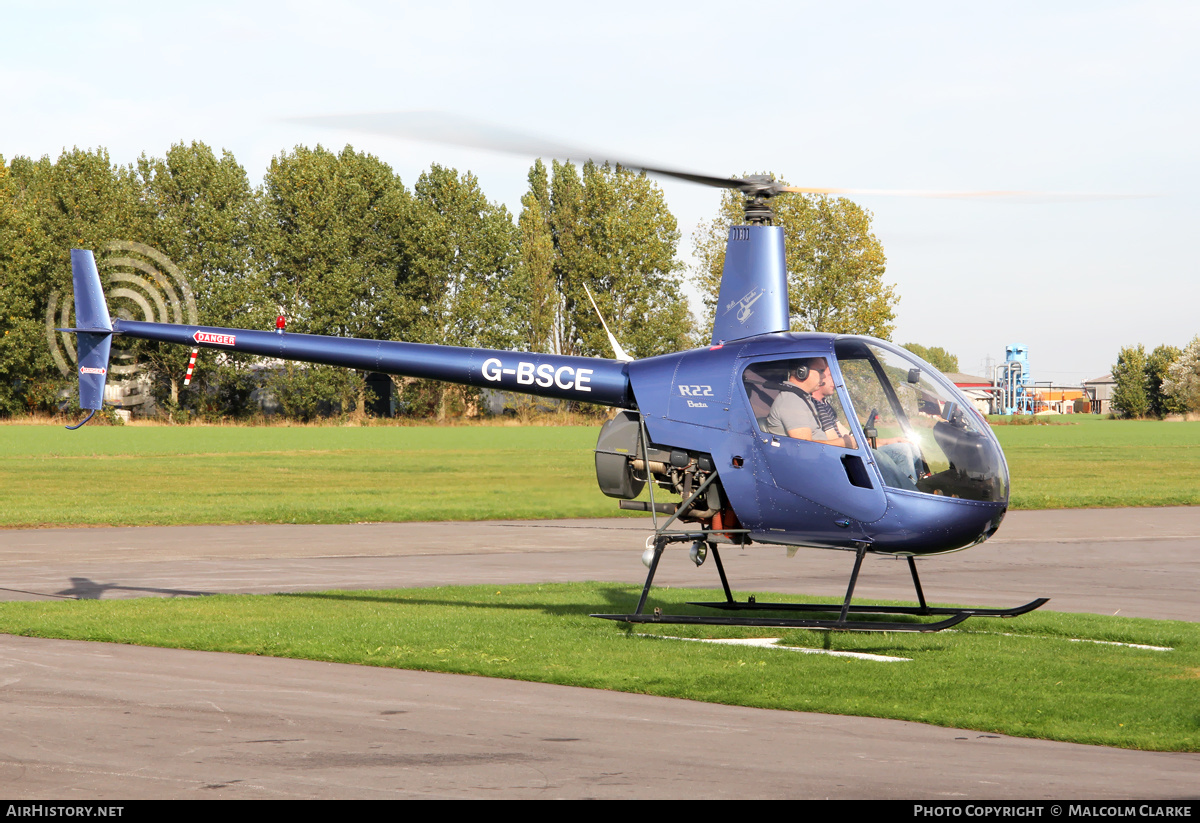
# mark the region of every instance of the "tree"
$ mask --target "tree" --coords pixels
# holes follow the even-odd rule
[[[1174,346],[1160,345],[1148,356],[1146,364],[1146,392],[1149,403],[1149,413],[1161,419],[1169,414],[1181,412],[1185,410],[1175,399],[1166,394],[1163,389],[1163,383],[1167,376],[1169,368],[1181,355],[1181,351]]]
[[[633,357],[644,357],[687,348],[692,344],[692,320],[682,290],[681,266],[675,257],[679,236],[676,220],[667,207],[660,188],[643,174],[590,162],[583,165],[582,176],[575,164],[554,162],[547,200],[544,172],[539,161],[530,173],[531,190],[523,202],[522,225],[537,226],[537,212],[550,208],[546,223],[552,245],[553,309],[542,316],[552,317],[552,351],[564,354],[609,357],[613,355],[606,335],[584,288],[590,291],[615,336]],[[545,232],[533,236],[545,250]],[[523,246],[523,258],[532,259],[534,252]]]
[[[71,272],[69,251],[73,248],[97,249],[114,238],[145,242],[152,216],[142,200],[141,191],[131,167],[112,165],[106,150],[85,151],[78,148],[63,152],[56,162],[17,157],[9,164],[1,198],[8,202],[7,213],[0,221],[19,230],[7,238],[0,253],[0,265],[4,270],[0,310],[10,312],[4,322],[10,343],[0,355],[0,361],[10,361],[9,379],[4,379],[5,365],[0,362],[0,406],[11,412],[23,404],[29,410],[55,407],[61,391],[75,384],[61,375],[55,362],[56,353],[45,330],[48,310],[56,309],[52,324],[62,325],[64,303],[70,318]],[[114,345],[114,358],[122,349]],[[65,359],[60,365],[71,372]]]
[[[548,174],[545,166],[539,158],[530,171],[528,177],[530,189],[522,198],[522,210],[518,223],[520,258],[515,286],[524,296],[523,345],[528,351],[549,353],[556,350],[555,325],[558,293],[555,272],[555,250],[553,232],[551,226],[551,206]]]
[[[411,197],[391,168],[377,158],[346,148],[336,155],[318,145],[314,150],[299,146],[291,153],[273,158],[263,183],[263,221],[256,238],[269,274],[273,296],[288,314],[289,329],[314,334],[379,338],[384,330],[380,310],[392,302],[400,269],[402,220]]]
[[[886,260],[881,243],[870,230],[871,213],[847,199],[816,195],[785,195],[772,200],[776,224],[785,228],[791,329],[798,331],[865,334],[888,340],[892,332],[898,298],[893,287],[884,282]],[[744,223],[742,195],[731,189],[724,194],[718,216],[713,221],[701,223],[693,237],[694,255],[698,262],[694,277],[705,304],[707,325],[711,327],[718,297],[729,227]]]
[[[421,175],[414,187],[411,204],[403,219],[405,282],[402,289],[409,320],[404,340],[447,345],[508,348],[516,344],[518,333],[511,283],[518,262],[517,231],[505,206],[488,202],[474,175],[435,165]]]
[[[1123,418],[1140,418],[1145,416],[1149,409],[1149,399],[1146,392],[1146,355],[1142,343],[1134,347],[1125,347],[1120,350],[1116,364],[1112,367],[1112,375],[1116,384],[1112,400],[1112,407]]]
[[[243,169],[227,150],[219,160],[206,144],[174,144],[162,159],[142,156],[136,164],[145,200],[154,213],[149,245],[176,265],[192,290],[198,312],[198,322],[206,325],[269,328],[275,314],[264,270],[253,260],[251,236],[259,221],[259,203]],[[222,357],[206,356],[198,369],[188,398],[193,406],[212,414],[248,412],[252,385],[247,371],[255,359],[230,353]],[[172,404],[178,402],[179,386],[189,354],[186,348],[164,344],[146,347],[146,357],[166,380]]]
[[[959,373],[958,358],[940,347],[932,347],[928,348],[915,343],[905,343],[903,347],[932,365],[942,373]]]
[[[220,326],[269,324],[274,318],[274,308],[269,303],[264,272],[253,263],[252,234],[260,220],[259,205],[244,170],[227,150],[218,160],[210,147],[200,142],[174,144],[163,158],[140,157],[137,167],[145,198],[155,215],[148,243],[178,265],[194,291],[201,323]]]
[[[8,415],[51,403],[60,383],[47,346],[44,319],[46,292],[38,286],[36,260],[38,253],[35,231],[36,219],[27,201],[21,195],[7,165],[0,157],[0,414]]]
[[[399,317],[405,318],[403,338],[414,342],[505,349],[515,346],[521,335],[520,311],[513,285],[518,264],[517,230],[506,207],[488,201],[474,175],[434,165],[418,179],[403,224],[405,278],[399,290]],[[479,391],[438,382],[420,381],[409,383],[409,396],[436,410],[439,420],[456,411],[467,411]]]
[[[1162,383],[1162,391],[1173,402],[1173,407],[1179,411],[1200,412],[1200,336],[1196,336],[1167,370],[1167,376]]]
[[[264,308],[270,311],[278,304],[288,316],[288,331],[379,339],[404,324],[395,314],[397,287],[402,281],[402,220],[410,206],[410,196],[392,170],[374,156],[358,153],[348,146],[336,155],[318,145],[315,149],[300,147],[272,159],[261,190],[263,216],[253,239],[267,273],[270,297]],[[285,414],[314,415],[321,402],[338,405],[344,412],[366,400],[364,377],[332,367],[308,366],[303,375],[304,391],[290,391],[283,383],[302,378],[295,368],[275,372],[271,382],[280,398],[314,395],[319,404],[301,407],[284,403]]]

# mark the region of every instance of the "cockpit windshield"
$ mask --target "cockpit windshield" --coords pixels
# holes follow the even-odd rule
[[[847,339],[836,342],[837,359],[852,412],[857,419],[887,486],[898,489],[980,501],[1007,501],[1009,491],[1008,471],[1002,454],[986,423],[964,395],[929,374],[927,368],[903,355],[862,340]]]

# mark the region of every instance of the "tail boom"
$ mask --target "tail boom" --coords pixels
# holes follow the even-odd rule
[[[94,257],[90,250],[71,250],[77,328],[61,330],[77,334],[81,408],[101,409],[113,335],[245,353],[268,358],[315,363],[441,381],[552,398],[573,400],[629,408],[634,402],[626,363],[605,359],[264,331],[110,319]]]
[[[314,363],[427,379],[546,397],[588,402],[608,406],[629,407],[633,401],[626,363],[606,359],[458,347],[437,345],[227,328],[166,324],[116,319],[113,323],[114,333],[130,337],[251,354],[269,358]]]

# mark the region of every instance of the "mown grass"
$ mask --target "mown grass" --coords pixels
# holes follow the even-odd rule
[[[1036,426],[999,426],[994,429],[1004,450],[1012,478],[1011,507],[1018,509],[1195,505],[1200,504],[1200,422],[1120,421],[1078,415],[1065,418],[1075,421],[1074,425]]]
[[[508,678],[768,708],[893,718],[996,733],[1149,750],[1200,752],[1200,624],[1042,612],[1007,620],[974,617],[955,630],[938,634],[786,632],[785,643],[907,657],[911,662],[886,663],[761,649],[681,642],[656,636],[772,636],[769,631],[672,626],[632,627],[586,617],[590,612],[632,612],[639,590],[623,584],[488,586],[175,599],[0,603],[0,632],[254,654]],[[673,612],[699,612],[683,601],[713,596],[711,592],[660,589],[652,603]],[[1072,638],[1172,647],[1170,652],[1076,642]]]
[[[391,521],[515,519],[614,516],[617,506],[596,490],[591,455],[597,431],[591,427],[208,427],[99,427],[71,432],[44,426],[0,426],[0,525],[15,527],[58,525],[162,525],[212,523],[333,523]]]
[[[313,427],[86,427],[73,433],[56,426],[0,425],[0,527],[28,527],[59,525],[161,525],[207,523],[338,523],[376,521],[520,519],[615,516],[620,511],[596,489],[592,456],[597,426]],[[1200,505],[1200,423],[1103,421],[1080,415],[1075,425],[996,427],[1012,473],[1012,507],[1020,508]]]

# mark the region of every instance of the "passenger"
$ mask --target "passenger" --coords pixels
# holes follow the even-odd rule
[[[904,437],[876,438],[873,451],[886,484],[895,488],[915,490],[917,479],[921,476],[918,467],[922,461],[919,448]],[[857,448],[853,435],[842,430],[837,411],[827,398],[837,394],[827,360],[818,360],[822,380],[812,393],[816,412],[822,429],[831,435],[843,437],[846,448]]]
[[[827,361],[823,358],[809,358],[795,361],[789,368],[788,378],[784,388],[774,400],[767,418],[766,430],[771,433],[847,448],[855,448],[853,436],[839,432],[834,414],[831,428],[824,426],[815,393],[823,387],[828,370]],[[832,391],[832,380],[828,383]]]

